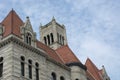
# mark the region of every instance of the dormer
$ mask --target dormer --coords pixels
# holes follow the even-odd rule
[[[35,47],[36,43],[35,45],[36,39],[36,33],[33,31],[31,23],[28,16],[27,18],[26,16],[26,21],[22,27],[21,28],[21,34],[24,42],[27,44]]]

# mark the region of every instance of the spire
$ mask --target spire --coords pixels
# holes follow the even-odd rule
[[[40,23],[40,27],[42,27],[42,23]]]
[[[56,22],[54,15],[52,18],[52,22],[55,21]]]
[[[102,67],[102,74],[105,80],[110,80],[110,79],[105,69],[104,64]]]
[[[102,70],[104,75],[106,75],[106,71],[104,65],[102,65]]]
[[[24,25],[25,28],[33,32],[33,30],[30,20],[28,15],[26,18],[26,21]]]
[[[26,18],[26,20],[25,25],[30,24],[30,20],[28,15]]]
[[[12,10],[13,11],[14,11],[13,7]]]
[[[29,22],[30,24],[29,16],[28,17],[27,15],[25,24],[26,26]]]
[[[27,16],[26,19],[29,20],[29,16]]]

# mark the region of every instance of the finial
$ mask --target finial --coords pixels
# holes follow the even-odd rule
[[[25,17],[28,19],[29,19],[29,16]]]
[[[61,25],[64,26],[64,24]]]
[[[52,21],[55,21],[55,17],[53,15]]]
[[[102,68],[104,68],[104,65],[102,65]]]
[[[42,27],[42,23],[40,23],[40,27]]]
[[[26,17],[27,21],[29,21],[29,16]]]
[[[13,7],[11,11],[13,12],[14,11]]]

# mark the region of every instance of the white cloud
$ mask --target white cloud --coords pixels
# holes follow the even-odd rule
[[[0,20],[1,20],[7,15],[3,15],[5,14],[13,8],[15,9],[18,14],[22,17],[23,21],[25,21],[25,17],[30,15],[30,19],[34,29],[38,34],[38,28],[41,22],[43,25],[45,24],[51,20],[52,16],[55,16],[56,20],[62,24],[65,24],[68,38],[68,42],[73,52],[75,52],[82,62],[85,62],[86,57],[90,57],[97,66],[102,66],[100,65],[104,64],[109,73],[113,80],[119,80],[119,77],[117,76],[120,76],[118,69],[120,66],[119,60],[120,60],[119,56],[120,56],[119,51],[120,53],[120,37],[119,39],[120,31],[120,25],[119,20],[120,22],[120,17],[119,12],[120,14],[120,9],[119,0],[74,0],[76,1],[70,0],[62,0],[56,1],[44,0],[34,0],[36,1],[31,0],[27,1],[28,0],[21,0],[19,1],[15,0],[11,1],[5,0],[4,1],[0,1],[0,7],[1,11],[0,16]],[[114,74],[115,72],[116,74],[116,75]]]

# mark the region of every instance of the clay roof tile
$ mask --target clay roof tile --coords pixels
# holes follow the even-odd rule
[[[24,23],[23,22],[16,13],[13,9],[12,9],[6,17],[1,23],[1,25],[2,23],[5,29],[5,33],[4,31],[3,37],[5,37],[9,35],[10,34],[14,34],[20,37],[21,37],[20,32],[20,25],[21,27]]]
[[[102,79],[99,73],[99,70],[92,61],[88,58],[86,61],[85,65],[87,66],[87,70],[90,74],[91,75],[93,76],[95,80],[102,80]]]
[[[49,56],[53,59],[58,62],[63,63],[63,62],[60,58],[55,51],[46,45],[39,41],[37,41],[37,47],[45,51],[48,55]]]
[[[64,62],[65,64],[75,62],[81,62],[79,60],[74,54],[68,46],[69,45],[66,45],[61,47],[57,49],[56,48],[56,52]]]

